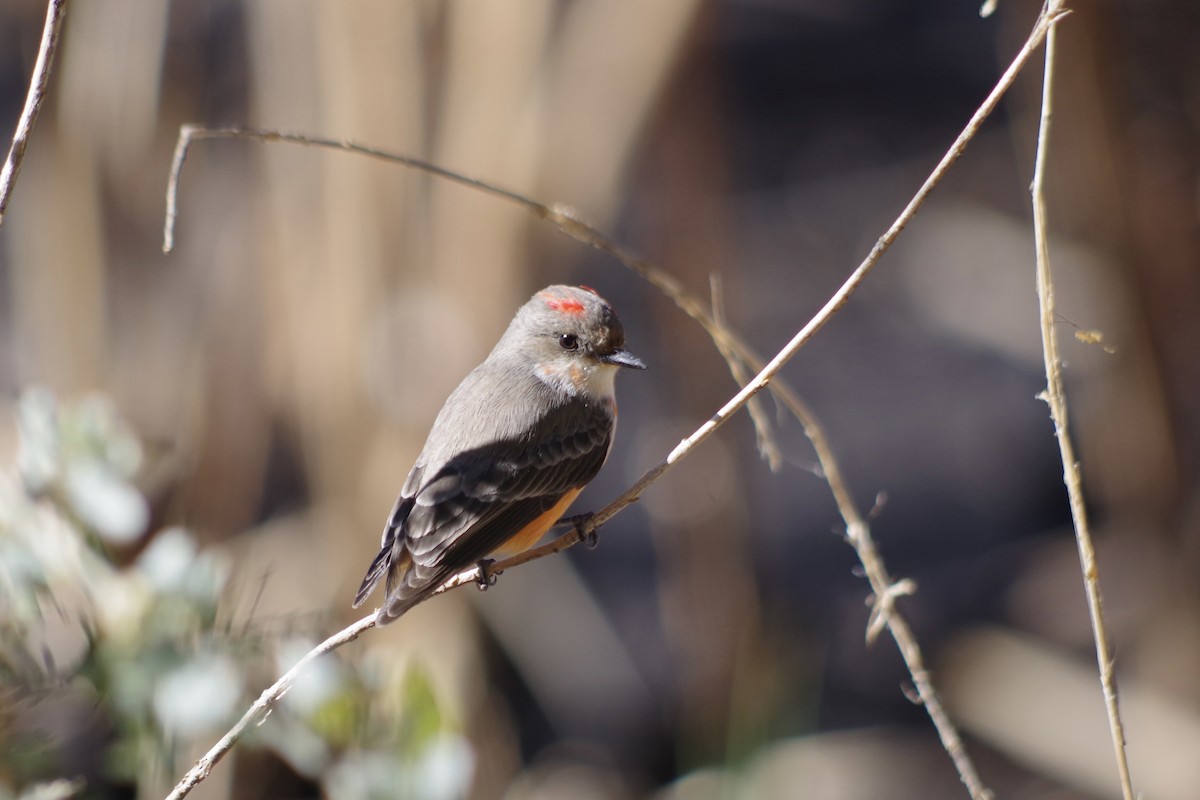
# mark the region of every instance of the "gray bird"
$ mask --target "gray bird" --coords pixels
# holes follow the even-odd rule
[[[559,520],[583,487],[597,475],[611,448],[617,417],[614,384],[618,368],[645,369],[643,362],[624,349],[624,329],[610,305],[591,288],[555,285],[538,292],[520,309],[486,360],[469,373],[443,405],[384,528],[381,549],[369,568],[353,603],[358,608],[385,577],[385,598],[375,617],[379,626],[391,622],[435,591],[449,577],[489,557],[508,557],[531,547]]]

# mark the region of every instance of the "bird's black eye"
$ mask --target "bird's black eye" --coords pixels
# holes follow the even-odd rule
[[[567,333],[565,334],[561,334],[558,339],[560,345],[564,350],[573,351],[579,348],[579,338],[574,334]]]

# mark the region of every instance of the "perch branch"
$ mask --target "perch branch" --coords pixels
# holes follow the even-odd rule
[[[168,796],[166,800],[179,800],[188,795],[193,788],[206,779],[215,765],[232,747],[251,724],[261,724],[273,706],[284,696],[307,665],[320,656],[356,639],[366,630],[375,626],[375,615],[372,613],[331,636],[308,653],[259,696],[238,721],[185,775]]]
[[[1044,10],[1017,56],[916,194],[855,271],[823,307],[768,364],[761,364],[745,345],[720,324],[672,276],[635,256],[584,222],[568,206],[547,206],[522,195],[414,158],[346,142],[275,131],[244,128],[205,128],[183,125],[169,176],[163,249],[169,253],[173,247],[179,177],[192,141],[205,138],[231,138],[285,142],[350,151],[414,168],[517,203],[557,225],[562,233],[615,257],[671,297],[682,310],[702,325],[722,350],[726,349],[759,370],[718,412],[610,504],[563,535],[543,545],[491,565],[493,574],[564,550],[585,539],[639,497],[656,480],[765,388],[803,345],[837,312],[882,256],[962,152],[1050,30],[1067,12],[1057,6]],[[872,620],[882,620],[892,634],[906,662],[922,701],[962,779],[975,800],[984,800],[992,795],[982,784],[951,721],[943,711],[910,629],[893,607],[892,598],[911,587],[892,581],[881,561],[816,420],[794,393],[785,388],[780,397],[799,418],[817,453],[847,527],[848,539],[862,560],[877,601]],[[372,614],[329,638],[265,691],[241,719],[188,774],[167,799],[179,800],[204,779],[250,723],[263,716],[290,686],[296,675],[313,658],[349,642],[374,625]],[[450,578],[437,594],[480,579],[477,567]],[[775,391],[779,392],[783,382],[776,381]]]

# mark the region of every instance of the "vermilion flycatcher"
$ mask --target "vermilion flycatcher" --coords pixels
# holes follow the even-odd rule
[[[518,312],[486,360],[473,370],[447,399],[405,483],[384,529],[381,550],[373,561],[356,596],[353,607],[361,605],[381,579],[386,578],[386,595],[376,617],[378,625],[387,624],[430,595],[448,578],[488,557],[516,554],[534,545],[560,518],[585,485],[599,472],[611,447],[617,414],[613,385],[618,367],[646,368],[638,358],[624,350],[624,329],[610,305],[591,288],[555,285],[538,292]]]

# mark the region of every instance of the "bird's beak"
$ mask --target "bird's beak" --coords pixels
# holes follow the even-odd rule
[[[646,369],[646,365],[639,358],[625,350],[617,350],[609,354],[603,356],[599,359],[604,363],[622,367],[642,370]]]

